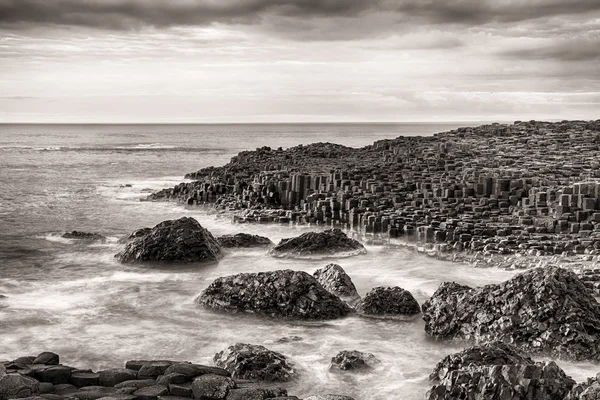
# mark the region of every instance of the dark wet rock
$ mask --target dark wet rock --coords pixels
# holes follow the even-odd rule
[[[302,341],[304,340],[302,337],[298,336],[286,336],[288,337],[283,337],[276,340],[275,342],[278,343],[286,343]]]
[[[264,247],[268,247],[274,244],[269,238],[257,235],[253,235],[245,233],[240,233],[233,235],[227,235],[221,236],[217,238],[218,243],[224,248],[243,248]]]
[[[32,364],[58,365],[60,362],[59,357],[60,356],[56,354],[51,352],[43,352],[38,355],[31,363]]]
[[[170,365],[180,363],[176,361],[166,360],[130,360],[125,363],[125,368],[137,371],[139,371],[143,366],[148,365],[160,365],[158,366],[165,364]]]
[[[69,398],[76,398],[80,400],[97,400],[104,397],[117,397],[124,394],[121,389],[117,389],[113,387],[93,386],[83,387],[76,392],[69,395]]]
[[[399,287],[376,287],[367,293],[364,298],[357,303],[356,309],[359,314],[367,316],[385,318],[400,318],[415,315],[420,313],[420,306],[416,300],[410,292]]]
[[[18,374],[7,374],[4,372],[0,371],[0,399],[32,396],[39,392],[39,382],[32,378]]]
[[[581,383],[574,386],[571,391],[565,399],[566,400],[600,400],[600,372],[594,377],[588,378],[586,382]]]
[[[600,305],[589,290],[577,277],[574,273],[558,267],[534,268],[499,284],[473,289],[452,283],[444,283],[423,306],[423,317],[427,334],[437,339],[461,338],[481,342],[500,340],[511,343],[526,351],[549,354],[559,358],[581,360],[600,360]]]
[[[172,364],[168,362],[153,362],[142,365],[137,374],[138,379],[156,379],[159,375],[163,375],[169,366]]]
[[[138,380],[127,380],[114,385],[114,387],[118,389],[125,388],[135,388],[136,390],[144,387],[157,385],[157,381],[153,379],[142,379]]]
[[[178,363],[170,366],[165,372],[165,374],[177,373],[188,376],[190,378],[196,377],[200,375],[209,374],[219,375],[229,377],[230,373],[222,368],[212,366],[208,366],[197,364],[182,363]]]
[[[290,319],[313,319],[320,320],[338,318],[346,315],[351,312],[350,307],[344,302],[324,289],[313,276],[301,271],[282,270],[268,272],[252,273],[245,273],[218,278],[206,288],[195,301],[200,305],[217,310],[229,312],[245,312],[277,318]]]
[[[330,367],[329,369],[333,371],[337,370],[348,371],[354,371],[356,372],[370,370],[377,364],[381,362],[373,355],[374,354],[357,351],[342,351],[332,358]]]
[[[90,372],[73,372],[70,379],[70,383],[78,387],[91,386],[95,386],[99,385],[99,374]]]
[[[43,368],[35,371],[34,376],[36,379],[42,382],[49,382],[56,385],[59,384],[65,384],[69,382],[71,377],[71,368],[65,366],[58,365],[54,366],[50,366],[47,368]]]
[[[97,233],[93,233],[78,231],[71,231],[73,232],[68,232],[62,235],[63,238],[70,239],[74,239],[83,241],[88,242],[98,242],[105,243],[107,239],[106,237],[102,235]]]
[[[238,343],[218,353],[214,357],[214,361],[216,365],[225,369],[231,373],[231,378],[273,382],[286,382],[292,379],[296,374],[296,372],[285,356],[277,352],[272,351],[260,345]]]
[[[48,394],[53,393],[55,389],[53,384],[48,382],[40,382],[38,388],[39,393],[42,394]]]
[[[132,394],[139,400],[156,400],[158,396],[160,396],[168,394],[168,390],[166,386],[160,385],[155,385],[151,386],[147,386],[137,390]]]
[[[229,400],[259,400],[280,398],[283,396],[287,396],[287,391],[284,389],[274,389],[252,388],[240,388],[236,389],[230,389],[226,399]]]
[[[131,241],[126,245],[125,249],[115,256],[121,263],[152,262],[181,263],[208,262],[217,262],[223,255],[221,247],[209,231],[201,226],[194,218],[184,217],[177,220],[170,220],[164,221],[154,227],[150,232]]]
[[[78,391],[77,387],[71,384],[57,384],[59,385],[54,385],[54,393],[59,395],[64,396],[74,393]]]
[[[498,342],[470,348],[445,358],[435,368],[430,377],[439,382],[428,391],[426,399],[431,400],[457,400],[461,399],[486,400],[563,400],[571,390],[575,383],[564,371],[553,362],[534,362],[515,348]]]
[[[146,227],[144,227],[136,230],[129,234],[124,236],[125,237],[120,238],[118,242],[122,244],[127,243],[132,240],[142,237],[148,234],[152,231],[152,228]]]
[[[130,380],[137,380],[137,375],[136,371],[122,368],[115,368],[113,369],[109,369],[99,372],[99,382],[100,386],[112,387],[119,383]]]
[[[324,288],[331,293],[352,305],[360,300],[360,296],[357,291],[356,288],[351,279],[341,266],[337,264],[329,264],[324,267],[316,271],[313,275]]]
[[[194,399],[199,400],[218,400],[226,398],[230,389],[236,389],[236,384],[234,380],[230,378],[211,374],[206,374],[198,377],[192,382],[192,391]]]
[[[186,375],[178,373],[170,373],[158,377],[157,382],[158,384],[167,386],[171,384],[179,384],[187,382],[191,379]]]
[[[335,256],[339,257],[366,254],[366,250],[360,242],[350,238],[338,228],[317,232],[308,232],[296,237],[283,239],[274,247],[269,250],[270,255],[282,257],[322,257]]]
[[[33,364],[37,357],[35,356],[25,356],[17,358],[12,362],[15,364],[24,366],[28,365]]]
[[[192,395],[192,382],[188,382],[180,384],[175,384],[173,383],[168,386],[169,388],[169,393],[174,396],[189,397],[193,396]]]
[[[354,398],[348,396],[342,395],[330,394],[326,394],[324,395],[314,395],[306,397],[304,400],[354,400]]]
[[[430,375],[430,380],[434,381],[442,379],[451,372],[470,366],[476,367],[483,366],[506,365],[515,365],[519,364],[526,365],[533,365],[534,361],[521,351],[515,347],[499,341],[492,342],[470,347],[460,352],[453,354],[447,356],[438,363]]]

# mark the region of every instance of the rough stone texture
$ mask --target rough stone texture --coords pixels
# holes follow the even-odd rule
[[[324,289],[313,276],[301,271],[282,270],[268,272],[252,273],[245,273],[218,278],[206,288],[196,300],[196,303],[206,307],[229,312],[246,312],[278,318],[291,319],[314,319],[318,320],[338,318],[346,315],[351,312],[350,307],[344,302]]]
[[[157,381],[153,379],[142,379],[140,380],[129,380],[121,382],[115,385],[114,387],[118,389],[125,388],[135,388],[136,390],[142,388],[150,386],[155,386],[157,383]]]
[[[237,389],[231,389],[228,394],[226,400],[254,400],[275,399],[273,398],[279,399],[286,395],[287,399],[287,390],[280,388],[273,389],[251,388],[241,388]]]
[[[184,217],[177,220],[170,220],[164,221],[157,225],[148,233],[132,240],[126,245],[125,249],[115,256],[121,263],[152,262],[183,263],[204,262],[217,262],[223,255],[221,247],[211,233],[200,225],[194,218]]]
[[[192,391],[194,399],[199,400],[212,400],[225,399],[230,389],[236,389],[236,384],[234,380],[230,378],[211,374],[206,374],[198,377],[192,382]]]
[[[164,395],[168,394],[168,390],[166,386],[160,385],[155,385],[151,386],[147,386],[136,390],[133,394],[139,400],[156,400],[158,396]]]
[[[253,380],[275,382],[286,382],[292,379],[296,374],[296,372],[285,356],[277,352],[272,351],[260,345],[238,343],[218,353],[214,357],[215,365],[223,368],[230,372],[232,378],[237,379]]]
[[[169,366],[172,364],[168,362],[153,362],[142,365],[137,374],[138,379],[156,379],[159,375],[163,375]]]
[[[308,232],[293,238],[282,239],[277,245],[269,250],[269,254],[274,256],[289,257],[308,257],[315,256],[319,257],[336,256],[351,256],[355,255],[366,254],[366,250],[360,242],[350,238],[338,228],[317,232]]]
[[[43,352],[38,355],[30,364],[37,364],[54,365],[58,365],[60,362],[59,356],[57,354],[50,352]]]
[[[224,248],[241,248],[264,247],[268,247],[274,245],[274,244],[269,238],[257,235],[253,235],[245,233],[239,233],[234,235],[227,235],[221,236],[217,238],[218,243]]]
[[[419,304],[410,292],[399,287],[377,287],[370,290],[360,302],[356,305],[356,309],[359,314],[367,316],[386,318],[399,318],[418,314],[421,310]]]
[[[88,242],[99,242],[103,243],[107,240],[105,236],[97,233],[93,233],[78,231],[71,231],[73,232],[68,232],[62,235],[63,238],[71,239],[75,239]]]
[[[352,305],[359,301],[360,297],[350,277],[339,264],[329,264],[324,267],[314,272],[313,275],[322,286],[326,290]]]
[[[94,386],[99,385],[99,374],[90,372],[75,372],[71,374],[70,383],[78,387],[90,386]]]
[[[589,290],[577,277],[574,273],[558,267],[535,268],[518,275],[500,284],[473,289],[452,283],[444,283],[423,306],[423,315],[426,333],[437,339],[460,338],[482,342],[497,340],[508,342],[530,352],[547,353],[559,358],[581,360],[600,360],[600,305]]]
[[[136,371],[120,368],[116,368],[112,369],[109,369],[99,372],[99,385],[104,386],[112,387],[119,383],[130,380],[136,380],[137,376]]]
[[[333,371],[337,370],[358,372],[372,369],[377,364],[380,362],[373,354],[356,351],[346,351],[342,351],[332,358],[330,368]]]
[[[189,378],[193,378],[200,375],[206,374],[210,374],[221,375],[227,377],[231,376],[229,372],[222,368],[211,366],[207,366],[198,364],[178,363],[170,366],[165,372],[166,376],[168,374],[176,373],[188,376]]]
[[[69,383],[71,376],[71,370],[69,367],[58,365],[54,366],[50,366],[47,368],[40,369],[35,371],[34,377],[38,380],[42,382],[48,382],[56,385],[59,384]]]
[[[158,377],[157,382],[158,384],[167,386],[171,384],[179,384],[187,382],[191,379],[186,375],[178,373],[170,373]]]
[[[575,385],[571,391],[565,399],[566,400],[600,400],[600,372],[595,377],[587,379],[587,382]]]
[[[32,378],[18,374],[9,374],[1,375],[0,373],[0,399],[4,399],[17,397],[21,398],[31,396],[39,392],[39,382]]]
[[[119,239],[119,243],[127,243],[132,240],[138,238],[142,237],[152,232],[152,228],[146,227],[144,227],[136,230],[129,234]]]

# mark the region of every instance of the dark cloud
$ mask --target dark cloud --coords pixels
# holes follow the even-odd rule
[[[299,18],[356,18],[368,13],[397,13],[399,22],[432,23],[450,23],[474,25],[496,22],[515,22],[544,17],[571,14],[585,14],[600,10],[600,0],[522,0],[518,1],[498,0],[214,0],[0,0],[0,24],[15,26],[32,23],[86,26],[114,29],[132,29],[148,26],[204,25],[216,22],[227,23],[258,24],[265,18],[276,16]]]

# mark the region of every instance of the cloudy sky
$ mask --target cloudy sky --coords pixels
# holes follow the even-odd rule
[[[356,121],[511,121],[517,119],[600,119],[600,0],[0,0],[0,122],[283,122]]]

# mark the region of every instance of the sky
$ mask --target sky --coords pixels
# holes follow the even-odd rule
[[[0,122],[174,123],[215,122],[504,121],[539,119],[600,119],[600,0],[141,0],[0,0]]]

